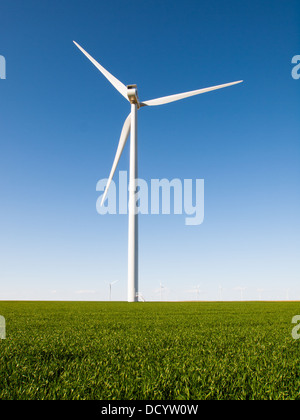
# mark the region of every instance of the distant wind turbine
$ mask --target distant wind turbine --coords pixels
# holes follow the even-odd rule
[[[200,286],[199,284],[196,288],[197,298],[198,301],[199,299],[200,293],[203,291],[200,290]]]
[[[222,295],[223,289],[221,285],[219,285],[219,300],[222,301]]]
[[[243,301],[243,291],[247,290],[246,289],[246,287],[236,287],[235,290],[239,290],[240,292],[240,300]]]
[[[113,285],[119,281],[120,280],[115,280],[117,281],[114,281],[110,283],[109,284],[109,299],[111,302],[111,293],[112,285]]]
[[[200,294],[202,291],[201,289],[200,291],[200,285],[198,285],[191,291],[194,293],[196,293],[196,299],[199,300]]]
[[[138,301],[145,302],[145,299],[143,295],[139,292],[137,294]]]
[[[197,90],[181,93],[141,102],[138,97],[137,86],[134,84],[126,86],[112,75],[103,67],[77,43],[73,41],[74,43],[81,51],[96,67],[131,105],[131,112],[127,117],[124,123],[115,157],[105,190],[102,198],[101,205],[104,203],[107,193],[128,137],[131,131],[130,150],[129,196],[129,214],[128,237],[128,302],[134,302],[138,300],[138,212],[136,207],[137,173],[137,110],[146,106],[155,106],[169,103],[193,96],[234,85],[243,82],[238,81]]]
[[[262,298],[262,292],[264,292],[264,289],[257,289],[257,291],[259,294],[259,299],[261,302]]]
[[[160,283],[160,301],[162,301],[162,293],[164,289],[165,291],[165,287],[163,286],[161,282]]]

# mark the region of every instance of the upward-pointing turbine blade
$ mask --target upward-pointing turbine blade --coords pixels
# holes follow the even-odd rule
[[[240,83],[243,81],[238,81],[234,82],[225,84],[197,90],[187,92],[168,96],[146,101],[144,101],[139,105],[142,106],[153,106],[166,104],[171,102],[180,100],[189,97],[207,92],[223,88]]]
[[[82,48],[79,44],[74,41],[73,40],[74,43],[83,53],[98,69],[109,81],[128,101],[127,90],[126,86],[117,79],[111,74],[102,66]]]
[[[110,185],[116,169],[122,153],[127,140],[129,135],[131,124],[131,114],[129,114],[124,123],[121,134],[116,154],[108,180],[103,196],[101,202],[101,206],[102,206],[104,202]]]

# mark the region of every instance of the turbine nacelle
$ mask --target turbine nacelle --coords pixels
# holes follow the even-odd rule
[[[137,85],[133,84],[127,86],[127,95],[130,103],[133,104],[138,104],[139,106],[139,102],[137,90]]]

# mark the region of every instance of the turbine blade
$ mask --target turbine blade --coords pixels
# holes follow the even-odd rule
[[[77,43],[73,40],[74,43],[83,53],[98,69],[108,80],[128,101],[127,90],[126,86],[117,79],[111,74],[103,67],[92,57]]]
[[[168,96],[146,101],[144,101],[139,105],[144,106],[153,106],[166,104],[171,102],[180,100],[189,97],[200,94],[219,89],[223,88],[243,82],[241,81],[237,81],[235,82],[225,84],[197,90],[187,92]]]
[[[117,281],[113,281],[112,283],[109,284],[113,285],[119,281],[120,280],[115,280]]]
[[[103,196],[101,202],[101,206],[102,206],[104,202],[110,185],[122,153],[127,140],[129,135],[131,124],[131,114],[129,114],[125,121],[122,129],[118,146],[114,161],[112,167],[108,180]]]

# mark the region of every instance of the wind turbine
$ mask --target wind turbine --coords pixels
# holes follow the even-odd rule
[[[239,81],[234,82],[172,95],[141,102],[138,97],[137,86],[134,84],[126,86],[112,75],[103,67],[77,43],[73,41],[74,43],[82,52],[97,68],[131,105],[131,111],[124,123],[121,133],[115,157],[105,190],[102,198],[101,205],[103,205],[111,182],[128,137],[131,132],[130,146],[129,201],[128,248],[128,302],[134,302],[138,300],[138,210],[136,205],[137,173],[137,112],[140,107],[161,105],[180,100],[189,97],[211,91],[234,85],[243,82]]]
[[[240,292],[240,298],[241,296],[240,300],[243,301],[243,291],[247,290],[246,289],[246,287],[236,287],[235,290],[239,290]]]
[[[258,294],[259,292],[259,299],[261,302],[262,298],[262,292],[264,292],[264,289],[258,288],[260,289],[257,289]]]
[[[165,287],[163,286],[161,282],[160,283],[160,301],[162,301],[162,293],[164,289],[165,291]]]
[[[111,293],[112,285],[113,285],[119,281],[120,280],[115,280],[117,281],[114,281],[110,283],[109,284],[109,299],[111,302]]]
[[[222,297],[223,295],[222,294],[223,290],[222,285],[219,285],[219,300],[222,301],[223,300]]]
[[[197,296],[197,300],[199,300],[199,296],[202,291],[200,289],[200,285],[198,285],[196,289]]]
[[[196,300],[199,301],[199,297],[201,292],[202,294],[202,290],[200,290],[200,285],[198,285],[191,290],[192,293],[196,293]]]

